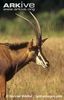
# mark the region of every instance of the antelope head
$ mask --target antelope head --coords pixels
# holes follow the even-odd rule
[[[42,39],[42,33],[41,28],[39,22],[35,16],[34,16],[32,12],[29,12],[33,18],[35,22],[35,25],[29,20],[26,18],[18,14],[16,14],[17,16],[22,18],[28,22],[32,27],[34,30],[36,34],[36,43],[34,46],[33,39],[32,40],[32,41],[28,43],[28,53],[29,51],[28,56],[31,60],[32,61],[34,61],[37,65],[41,65],[43,68],[47,68],[49,66],[49,62],[48,61],[43,54],[42,49],[42,44],[49,38]]]

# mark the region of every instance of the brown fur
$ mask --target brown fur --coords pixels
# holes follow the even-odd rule
[[[16,72],[22,68],[23,66],[24,68],[24,65],[28,63],[28,62],[32,60],[34,52],[33,50],[31,53],[31,48],[30,50],[32,43],[32,42],[29,43],[27,42],[23,43],[17,44],[1,43],[0,44],[0,96],[5,96],[6,94],[6,81],[10,80]]]
[[[6,94],[6,81],[10,80],[16,72],[22,68],[26,64],[32,60],[32,62],[38,53],[38,49],[40,53],[41,51],[41,56],[42,54],[41,49],[42,43],[45,39],[42,41],[42,37],[40,25],[36,17],[30,12],[29,12],[35,21],[35,22],[37,29],[35,27],[30,20],[27,19],[23,17],[18,14],[15,14],[18,16],[22,18],[28,22],[33,28],[37,34],[36,35],[36,46],[33,46],[33,39],[31,42],[27,42],[18,44],[1,43],[0,44],[0,97],[4,97]],[[47,62],[45,65],[47,66]],[[42,61],[41,57],[40,58]]]

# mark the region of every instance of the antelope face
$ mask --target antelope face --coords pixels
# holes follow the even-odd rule
[[[33,13],[29,12],[30,14],[33,18],[35,22],[35,23],[34,25],[31,21],[24,17],[19,15],[20,14],[15,14],[18,16],[21,18],[22,18],[26,21],[31,25],[35,32],[36,38],[36,46],[33,45],[33,40],[29,43],[28,48],[28,55],[29,59],[32,59],[30,60],[35,61],[36,64],[40,65],[45,68],[48,67],[49,63],[48,62],[44,56],[42,52],[41,46],[42,48],[42,43],[46,42],[44,41],[48,39],[46,38],[42,40],[42,32],[39,22],[35,16],[34,17]],[[35,59],[36,60],[34,60],[34,59]]]
[[[44,68],[47,68],[49,65],[48,61],[46,59],[43,54],[40,50],[38,50],[38,54],[36,56],[36,60],[35,58],[36,64],[40,65]]]
[[[28,54],[30,59],[36,63],[37,65],[41,65],[43,68],[47,68],[49,66],[49,62],[47,60],[44,56],[41,49],[38,49],[38,47],[33,45],[33,41],[31,41],[28,46],[29,50],[29,54]]]

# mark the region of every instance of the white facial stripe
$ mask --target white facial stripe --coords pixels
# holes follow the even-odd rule
[[[37,57],[36,55],[36,62],[39,66],[40,65],[44,68],[48,67],[47,64],[47,63],[44,58],[41,54],[39,50]]]
[[[36,63],[41,65],[42,63],[37,55],[36,59]]]
[[[46,62],[40,52],[38,52],[38,56],[41,57],[42,60],[45,65],[46,65]]]

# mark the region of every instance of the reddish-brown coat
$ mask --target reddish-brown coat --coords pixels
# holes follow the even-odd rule
[[[17,48],[16,50],[16,45],[12,44],[0,44],[0,97],[4,96],[3,97],[6,95],[6,81],[10,80],[17,71],[19,70],[32,59],[33,55],[34,52],[32,52],[30,51],[31,45],[30,44],[32,43],[27,43],[26,47],[24,42],[24,46],[23,48],[23,43],[22,43],[19,45],[18,43]]]

